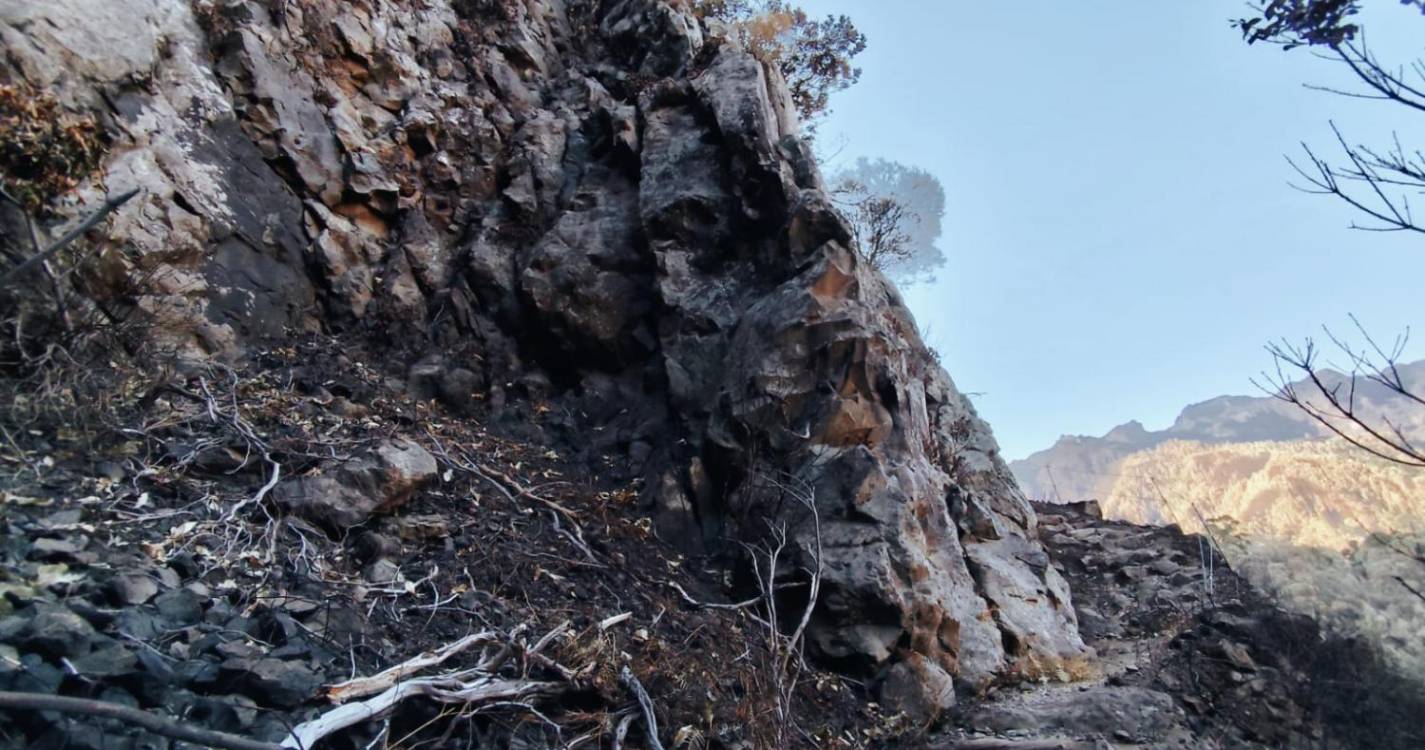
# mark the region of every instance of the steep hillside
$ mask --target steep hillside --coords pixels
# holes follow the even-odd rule
[[[997,680],[1039,676],[1085,656],[1067,589],[1036,538],[1034,514],[1000,458],[991,432],[926,349],[897,291],[854,253],[847,224],[831,203],[780,76],[683,2],[498,0],[147,0],[27,2],[0,1],[6,115],[32,168],[19,173],[42,239],[62,235],[111,197],[117,209],[60,261],[73,289],[57,305],[47,284],[6,284],[3,364],[13,405],[59,379],[52,341],[76,341],[91,321],[122,330],[128,355],[153,372],[153,384],[116,379],[147,398],[124,418],[105,413],[96,438],[149,434],[160,400],[205,400],[226,366],[257,380],[274,376],[262,359],[312,335],[352,350],[341,371],[380,374],[380,389],[317,381],[318,399],[352,413],[373,409],[373,393],[439,402],[455,416],[479,414],[506,435],[542,447],[603,483],[636,488],[638,517],[741,599],[766,588],[791,612],[819,594],[797,632],[812,657],[929,718]],[[205,435],[164,435],[153,448],[185,457],[177,468],[237,459],[231,479],[209,486],[191,530],[210,522],[299,518],[332,540],[349,542],[426,485],[373,489],[410,468],[409,443],[438,454],[419,423],[401,423],[388,446],[270,445],[271,435],[240,428],[236,446]],[[47,502],[68,491],[34,486],[33,456],[58,454],[70,436],[62,408],[47,422],[11,413],[13,495]],[[133,465],[114,471],[167,513],[194,500]],[[94,384],[122,360],[117,347],[62,397],[74,413],[105,397]],[[24,217],[4,203],[5,247],[28,247]],[[777,549],[772,567],[754,567],[750,549]],[[40,519],[13,538],[46,534]],[[232,421],[244,406],[220,402]]]
[[[1425,602],[1410,590],[1425,591],[1425,566],[1417,561],[1425,527],[1425,471],[1374,458],[1333,436],[1293,405],[1269,398],[1223,397],[1186,408],[1170,429],[1151,433],[1132,422],[1100,438],[1063,438],[1052,448],[1011,464],[1029,494],[1050,499],[1096,498],[1106,517],[1144,524],[1175,525],[1188,531],[1214,534],[1234,568],[1294,611],[1313,615],[1335,632],[1363,638],[1381,648],[1396,667],[1415,674],[1425,667],[1425,647],[1414,634],[1425,621]],[[1387,418],[1409,436],[1420,436],[1425,409],[1369,386],[1358,393],[1357,405],[1372,419]],[[1419,389],[1425,362],[1400,368],[1406,385]]]
[[[1116,481],[1100,502],[1105,516],[1149,524],[1176,524],[1187,530],[1214,534],[1234,568],[1295,611],[1311,614],[1338,631],[1365,637],[1381,645],[1399,667],[1418,674],[1425,666],[1425,645],[1416,635],[1425,619],[1425,601],[1409,590],[1425,591],[1425,565],[1414,558],[1425,554],[1425,472],[1375,459],[1341,442],[1309,441],[1270,443],[1208,444],[1174,441],[1131,455],[1120,464]]]
[[[1161,431],[1148,431],[1136,420],[1114,428],[1102,437],[1063,436],[1051,447],[1009,464],[1022,489],[1032,498],[1053,502],[1067,502],[1106,497],[1112,490],[1123,458],[1171,440],[1219,443],[1305,440],[1331,437],[1331,432],[1296,406],[1264,394],[1260,396],[1221,396],[1183,408],[1171,426]],[[1378,422],[1385,417],[1411,437],[1425,435],[1425,409],[1363,377],[1356,382],[1355,405],[1361,417]],[[1400,380],[1412,392],[1425,392],[1425,361],[1399,365]],[[1321,371],[1325,387],[1350,388],[1346,376],[1331,370]],[[1312,404],[1321,401],[1310,384],[1302,380],[1292,385]]]
[[[1290,544],[1339,551],[1363,539],[1371,531],[1397,532],[1425,526],[1425,472],[1375,459],[1339,441],[1311,441],[1214,444],[1174,441],[1130,455],[1119,464],[1115,481],[1100,501],[1105,515],[1138,523],[1177,524],[1190,531],[1202,531],[1200,518],[1231,518],[1239,533],[1280,539]]]

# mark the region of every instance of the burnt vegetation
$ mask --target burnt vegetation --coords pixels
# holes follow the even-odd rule
[[[514,378],[499,390],[462,367],[422,373],[387,331],[365,338],[292,331],[231,361],[180,360],[161,345],[164,321],[145,315],[139,292],[157,269],[132,269],[96,233],[136,192],[89,196],[64,219],[50,213],[92,182],[107,148],[97,116],[69,112],[41,91],[0,85],[0,164],[5,176],[0,306],[0,526],[1,744],[43,747],[101,747],[112,738],[136,747],[153,735],[241,750],[283,747],[840,748],[921,746],[925,727],[872,701],[870,684],[835,674],[809,659],[806,635],[822,600],[823,518],[811,486],[753,462],[740,479],[777,511],[739,519],[757,530],[715,560],[683,552],[660,538],[630,454],[594,455],[543,375]],[[782,0],[704,0],[697,11],[728,24],[743,45],[786,80],[795,109],[812,124],[827,111],[831,94],[856,82],[866,39],[844,15],[816,19]],[[862,259],[888,272],[928,273],[944,261],[933,244],[943,211],[944,191],[923,171],[881,163],[845,185]],[[1349,722],[1329,701],[1361,703],[1375,663],[1346,647],[1316,653],[1324,692],[1342,675],[1350,687],[1308,696],[1327,722]],[[964,414],[930,450],[954,471],[980,428]],[[466,0],[454,5],[465,21],[509,21],[522,11],[508,0]],[[1187,628],[1200,613],[1165,606],[1129,620],[1138,629]],[[1359,720],[1393,728],[1415,703],[1372,706]],[[200,19],[217,37],[243,9],[231,2]],[[290,20],[287,0],[264,5],[278,26]],[[1226,695],[1227,671],[1204,680]],[[882,383],[885,404],[900,398],[893,383]]]
[[[818,20],[796,5],[782,0],[697,0],[693,5],[695,12],[704,17],[714,18],[730,25],[741,46],[778,71],[787,83],[795,107],[806,123],[813,126],[816,120],[827,113],[831,95],[859,81],[861,69],[853,64],[854,58],[866,49],[867,41],[848,16],[830,14]]]

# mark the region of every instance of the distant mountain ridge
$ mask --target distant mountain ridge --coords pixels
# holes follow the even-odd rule
[[[1173,440],[1212,444],[1299,441],[1331,437],[1331,432],[1298,407],[1265,394],[1258,396],[1220,396],[1185,407],[1166,430],[1150,431],[1136,420],[1117,426],[1101,437],[1064,435],[1051,447],[1009,464],[1022,489],[1031,499],[1055,502],[1101,499],[1111,494],[1125,458]],[[1410,435],[1425,435],[1425,410],[1379,385],[1360,378],[1357,382],[1356,402],[1360,412],[1375,420],[1385,416]],[[1399,365],[1401,380],[1415,392],[1425,393],[1425,360]],[[1335,371],[1326,371],[1323,377],[1328,384],[1346,386],[1347,376]],[[1314,391],[1314,386],[1302,380],[1295,384],[1303,395]]]
[[[1185,408],[1169,428],[1152,432],[1136,421],[1120,425],[1101,437],[1064,436],[1051,447],[1009,466],[1030,498],[1060,503],[1094,498],[1107,519],[1154,525],[1176,524],[1188,532],[1208,531],[1233,568],[1288,609],[1314,617],[1334,632],[1365,639],[1379,648],[1403,674],[1425,674],[1425,642],[1418,637],[1425,618],[1425,600],[1408,592],[1425,590],[1425,568],[1415,559],[1425,555],[1425,469],[1384,461],[1346,443],[1295,405],[1266,396],[1221,396]],[[1417,444],[1425,445],[1425,408],[1375,383],[1358,382],[1354,406],[1375,425],[1386,418]],[[1424,361],[1398,367],[1402,382],[1412,393],[1425,394]],[[1345,384],[1346,376],[1330,372],[1327,384]],[[1314,385],[1299,383],[1298,394],[1316,393]]]

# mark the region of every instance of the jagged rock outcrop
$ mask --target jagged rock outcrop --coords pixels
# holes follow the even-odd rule
[[[1066,587],[1036,540],[1035,517],[1000,458],[988,427],[929,354],[895,288],[854,254],[848,227],[832,208],[780,77],[710,25],[668,3],[481,0],[258,3],[254,0],[47,2],[0,1],[6,72],[104,120],[110,139],[107,160],[76,200],[136,187],[145,193],[117,213],[101,244],[109,278],[145,278],[131,300],[175,351],[186,357],[236,357],[288,332],[319,329],[375,334],[412,365],[407,384],[459,407],[476,391],[493,410],[517,396],[561,401],[590,456],[618,453],[635,461],[663,535],[715,554],[732,538],[757,539],[771,520],[791,523],[797,563],[810,568],[820,547],[824,581],[810,636],[817,656],[864,676],[889,675],[890,697],[939,709],[947,703],[946,677],[973,688],[1000,674],[1038,676],[1085,654]],[[810,490],[821,532],[788,500],[787,487]]]

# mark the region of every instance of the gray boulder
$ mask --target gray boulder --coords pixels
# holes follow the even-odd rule
[[[1119,737],[1150,744],[1167,739],[1173,730],[1186,725],[1186,715],[1167,694],[1145,688],[1101,686],[1085,691],[1069,687],[1020,702],[1007,701],[994,703],[972,711],[966,721],[970,726],[1001,732],[1010,731],[1077,736]]]
[[[320,473],[280,482],[271,493],[278,506],[335,534],[363,524],[374,514],[393,511],[408,501],[417,490],[435,478],[438,468],[434,457],[420,445],[404,440],[390,440],[378,445],[375,449],[346,461],[324,466]]]
[[[56,604],[36,604],[33,616],[23,630],[19,642],[23,648],[55,658],[72,658],[88,653],[96,643],[107,639],[97,633],[90,623],[66,607]]]
[[[294,708],[313,698],[321,682],[317,674],[300,662],[270,658],[236,657],[225,660],[221,667],[223,673],[229,677],[233,686],[262,706],[287,709]]]

